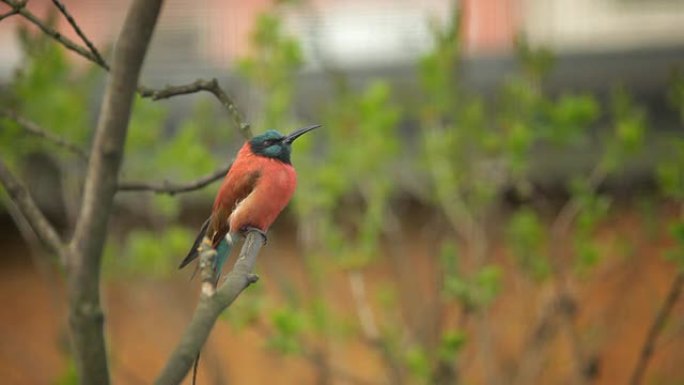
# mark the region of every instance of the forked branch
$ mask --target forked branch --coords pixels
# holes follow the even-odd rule
[[[60,11],[65,17],[73,29],[81,39],[85,43],[89,50],[95,58],[97,64],[104,68],[104,69],[109,70],[109,66],[92,42],[91,42],[83,32],[72,16],[68,11],[63,3],[59,0],[52,0],[53,3]]]
[[[3,116],[15,122],[26,132],[30,134],[44,139],[73,153],[84,160],[88,160],[88,155],[85,150],[84,150],[76,144],[61,137],[43,128],[36,123],[24,117],[9,109],[0,109],[0,116]]]
[[[66,253],[64,244],[54,227],[49,222],[33,200],[25,186],[15,177],[7,167],[4,162],[0,158],[0,182],[4,187],[12,200],[17,206],[40,240],[53,252],[59,255],[60,259],[64,260]]]
[[[7,0],[0,0],[12,8],[12,10],[3,16],[7,17],[18,13],[28,21],[38,27],[41,31],[61,44],[66,48],[105,69],[109,71],[109,67],[105,61],[99,56],[99,52],[97,55],[66,37],[61,33],[47,24],[25,7],[25,1]]]
[[[71,26],[87,47],[86,48],[69,39],[25,8],[25,1],[13,0],[0,0],[12,9],[1,15],[0,20],[18,14],[36,26],[47,35],[51,37],[66,48],[108,71],[110,67],[94,45],[87,37],[71,14],[60,0],[52,0],[53,3],[65,17]],[[248,139],[252,137],[250,125],[246,123],[232,99],[219,85],[217,79],[207,80],[200,79],[190,84],[177,86],[171,86],[161,89],[154,89],[141,86],[137,90],[140,96],[154,100],[166,99],[175,96],[206,91],[212,93],[225,108],[241,134]]]

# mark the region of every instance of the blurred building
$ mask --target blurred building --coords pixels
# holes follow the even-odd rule
[[[532,42],[545,45],[562,55],[568,53],[603,52],[660,48],[678,51],[684,46],[684,2],[677,0],[469,0],[462,1],[432,0],[415,1],[407,0],[344,1],[313,0],[300,3],[284,15],[288,26],[302,41],[311,62],[319,55],[341,67],[375,66],[409,64],[430,48],[429,20],[445,21],[454,6],[463,8],[464,46],[469,57],[504,54],[510,51],[512,39],[518,32],[524,32]],[[153,45],[150,63],[169,72],[193,72],[200,68],[225,68],[247,52],[249,32],[258,13],[271,7],[272,1],[209,0],[199,3],[183,0],[168,0]],[[113,40],[123,19],[128,2],[113,0],[73,0],[64,2],[84,30],[100,47],[105,46]],[[14,35],[14,26],[21,19],[15,16],[0,22],[0,68],[4,77],[19,62],[20,54]],[[51,3],[31,1],[28,8],[43,17],[53,7]],[[58,29],[73,39],[78,40],[64,19],[58,17]]]
[[[463,84],[485,96],[495,94],[505,76],[516,68],[512,52],[514,36],[522,31],[532,43],[551,48],[559,58],[547,83],[551,92],[586,91],[605,96],[618,84],[622,84],[653,112],[659,127],[673,126],[677,117],[666,109],[665,92],[673,70],[684,63],[684,0],[432,0],[415,1],[409,0],[312,0],[281,8],[286,27],[302,44],[307,63],[299,81],[298,112],[306,117],[315,116],[317,105],[306,100],[324,101],[329,92],[327,79],[321,70],[324,64],[348,73],[352,85],[362,85],[372,78],[382,77],[394,83],[399,94],[413,94],[415,89],[415,63],[431,46],[430,23],[443,23],[457,6],[463,11],[462,42],[466,59],[461,67]],[[192,81],[200,77],[217,77],[229,87],[241,106],[254,106],[254,93],[231,74],[231,65],[249,52],[249,35],[257,15],[273,6],[272,0],[207,0],[199,3],[185,0],[167,0],[143,72],[143,82],[151,87]],[[110,0],[70,0],[65,3],[88,36],[104,51],[110,46],[125,15],[128,1]],[[14,16],[0,21],[0,79],[7,79],[21,62],[21,54],[14,28],[22,19]],[[55,10],[50,2],[30,1],[28,7],[41,17]],[[58,30],[75,41],[79,39],[61,15],[57,15]],[[173,100],[181,110],[189,103]],[[8,8],[0,4],[0,14]]]

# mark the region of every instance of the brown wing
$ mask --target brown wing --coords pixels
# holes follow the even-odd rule
[[[207,235],[212,239],[213,247],[216,247],[220,241],[229,230],[229,218],[235,207],[253,191],[261,175],[260,170],[253,170],[248,172],[241,172],[229,173],[226,177],[217,195],[207,231]]]
[[[205,236],[209,236],[212,241],[212,247],[216,248],[229,229],[228,221],[231,213],[235,206],[253,190],[260,175],[260,171],[255,171],[233,175],[229,172],[220,188],[216,198],[211,216],[203,224],[191,248],[179,267],[182,268],[198,257],[198,248],[202,240]]]

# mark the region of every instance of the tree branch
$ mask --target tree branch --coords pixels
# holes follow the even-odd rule
[[[99,58],[89,51],[61,34],[60,32],[49,26],[30,11],[25,8],[25,2],[21,2],[12,0],[0,0],[1,1],[9,6],[13,9],[11,12],[17,13],[36,26],[47,35],[51,37],[68,49],[103,68],[107,70],[109,69],[107,65],[104,61],[100,62]]]
[[[73,238],[69,246],[70,253],[67,268],[68,276],[69,314],[73,353],[80,382],[87,384],[109,384],[109,376],[103,329],[104,318],[100,306],[100,274],[101,260],[110,215],[118,185],[118,175],[122,159],[133,100],[144,58],[161,9],[162,0],[134,0],[129,9],[121,32],[114,48],[112,65],[99,115],[84,185],[82,203]]]
[[[202,91],[206,91],[212,93],[226,109],[241,133],[246,139],[250,139],[252,136],[250,125],[244,121],[234,102],[223,90],[219,85],[217,79],[208,80],[199,79],[192,83],[186,85],[174,86],[168,86],[162,89],[156,90],[143,87],[139,87],[139,93],[142,97],[154,100],[158,100],[170,98],[174,96],[195,93]]]
[[[71,26],[88,48],[88,50],[64,36],[58,31],[51,27],[25,8],[25,1],[7,0],[0,0],[12,8],[12,10],[0,16],[0,20],[18,14],[39,28],[47,35],[51,37],[63,46],[108,71],[110,67],[93,44],[82,31],[72,16],[60,0],[52,0],[55,5],[66,18]],[[231,97],[219,86],[218,82],[215,78],[209,81],[200,79],[190,84],[177,86],[168,86],[163,89],[156,90],[142,86],[138,87],[138,92],[142,97],[154,100],[166,99],[174,96],[205,91],[212,93],[226,109],[242,135],[247,139],[252,137],[251,127],[244,120]]]
[[[549,259],[554,286],[558,303],[564,305],[557,308],[560,318],[560,327],[564,328],[569,339],[575,374],[574,384],[579,385],[587,384],[596,374],[594,367],[596,363],[595,358],[587,356],[582,345],[575,321],[577,306],[568,286],[566,269],[563,258],[564,248],[558,248]],[[563,235],[570,231],[570,227],[580,213],[582,206],[582,202],[577,196],[573,196],[569,201],[564,204],[551,225],[550,231],[552,245],[563,245]],[[598,162],[591,171],[587,179],[588,188],[594,193],[608,176],[608,171],[604,163]]]
[[[0,116],[4,116],[18,124],[23,130],[32,135],[43,138],[50,142],[71,152],[83,159],[87,161],[88,157],[86,152],[76,144],[42,128],[36,123],[21,116],[14,111],[7,109],[2,109],[0,112]]]
[[[639,358],[634,368],[629,384],[632,385],[637,385],[641,384],[650,359],[654,353],[656,341],[664,328],[667,321],[681,293],[684,282],[684,272],[680,271],[676,276],[671,285],[668,293],[651,326],[644,342],[642,346]]]
[[[32,198],[25,187],[21,183],[10,171],[2,160],[0,160],[0,182],[4,187],[8,193],[10,198],[17,206],[26,220],[31,226],[38,237],[51,251],[56,253],[63,260],[66,253],[66,248],[60,237],[55,229],[45,217]]]
[[[12,9],[12,10],[0,15],[0,21],[1,21],[6,18],[13,16],[19,13],[20,12],[16,9]]]
[[[128,192],[143,191],[148,191],[156,193],[173,195],[198,190],[224,177],[232,165],[232,162],[209,174],[192,181],[185,183],[174,183],[166,181],[159,183],[133,182],[123,182],[119,184],[118,189],[120,191]]]
[[[343,367],[334,363],[330,363],[327,369],[333,377],[337,377],[341,381],[347,383],[352,383],[360,385],[380,385],[385,384],[385,382],[365,379],[354,374]],[[308,361],[313,365],[320,366],[325,364],[321,362],[321,357],[310,345],[309,347],[304,339],[300,339],[299,343],[301,346],[300,354],[302,358]],[[265,340],[271,339],[274,333],[263,323],[259,322],[253,326],[258,334]]]
[[[155,383],[156,385],[178,384],[183,380],[192,366],[197,355],[207,338],[221,312],[230,306],[244,289],[257,280],[258,276],[251,273],[254,267],[258,253],[265,243],[265,239],[259,232],[250,231],[241,250],[240,255],[231,272],[228,273],[224,282],[212,296],[201,295],[200,300],[192,319],[178,344]]]
[[[109,71],[109,66],[97,49],[94,45],[87,37],[82,31],[72,16],[67,10],[64,4],[59,0],[52,0],[53,4],[57,7],[67,20],[77,34],[86,45],[100,66]]]

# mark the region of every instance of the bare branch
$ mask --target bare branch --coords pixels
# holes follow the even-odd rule
[[[206,91],[212,93],[226,109],[243,136],[247,139],[252,137],[250,125],[246,123],[237,108],[234,102],[223,90],[219,85],[217,79],[208,80],[199,79],[190,84],[177,86],[168,86],[162,89],[156,90],[143,87],[139,87],[139,93],[142,97],[154,100],[158,100],[170,98],[174,96],[195,93],[202,91]]]
[[[580,385],[587,384],[595,374],[595,368],[596,360],[585,353],[581,341],[578,329],[575,323],[575,319],[577,312],[575,301],[568,286],[566,268],[563,262],[563,253],[566,249],[560,248],[549,259],[556,296],[559,303],[567,305],[557,307],[560,316],[559,324],[565,331],[569,339],[575,374],[574,383]],[[552,244],[560,245],[564,234],[568,232],[572,224],[580,213],[582,208],[582,202],[576,195],[566,202],[563,206],[551,225],[550,231]],[[608,171],[603,163],[599,162],[592,170],[587,179],[588,188],[594,193],[608,176]]]
[[[668,319],[682,291],[684,284],[684,272],[680,271],[676,276],[671,285],[668,293],[651,326],[644,342],[642,346],[639,358],[634,368],[629,384],[632,385],[637,385],[641,384],[650,359],[654,353],[656,341],[663,330]]]
[[[107,232],[108,223],[118,185],[118,179],[133,101],[143,61],[161,9],[162,0],[134,0],[129,8],[120,34],[114,48],[112,66],[108,76],[106,88],[99,115],[84,185],[82,204],[72,240],[69,246],[68,272],[69,316],[74,360],[80,382],[87,384],[109,384],[109,375],[103,328],[104,317],[100,305],[100,271],[102,254]]]
[[[31,12],[25,8],[25,3],[11,0],[0,0],[4,3],[13,8],[13,12],[17,13],[36,26],[47,35],[51,37],[68,49],[90,61],[107,70],[109,69],[108,65],[104,62],[100,62],[97,56],[92,53],[63,35],[58,31],[48,25]]]
[[[107,70],[109,69],[109,66],[97,49],[94,45],[87,37],[82,31],[72,16],[68,11],[63,3],[59,0],[52,0],[53,4],[57,7],[67,20],[77,34],[86,45],[90,51],[97,61],[100,66]]]
[[[347,275],[358,318],[360,323],[364,339],[370,346],[378,351],[387,369],[387,376],[392,384],[404,384],[401,368],[388,346],[386,342],[381,336],[367,298],[365,287],[365,282],[361,271],[357,270],[351,270]]]
[[[216,289],[216,276],[217,274],[214,267],[216,263],[216,251],[212,247],[212,243],[209,237],[205,236],[202,241],[198,249],[199,255],[199,266],[201,281],[201,289],[202,295],[209,297],[214,296]]]
[[[79,27],[75,20],[60,0],[52,0],[55,5],[66,18],[71,26],[88,48],[83,47],[64,36],[60,32],[49,26],[25,8],[25,2],[13,0],[0,0],[12,8],[12,10],[0,16],[0,21],[4,18],[19,14],[42,30],[45,34],[51,37],[68,49],[96,64],[107,71],[111,68],[96,48]],[[158,90],[140,86],[138,92],[141,96],[155,100],[165,99],[179,95],[195,93],[202,91],[211,92],[226,109],[242,135],[248,139],[253,136],[249,124],[245,122],[231,97],[220,87],[216,79],[207,81],[200,79],[191,84],[178,86],[171,86]]]
[[[551,233],[558,235],[568,231],[568,229],[581,210],[581,202],[579,198],[575,197],[563,206],[551,226]],[[587,180],[588,188],[593,192],[603,183],[608,175],[607,171],[603,164],[599,163],[592,170]]]
[[[349,371],[345,368],[334,363],[323,363],[320,354],[314,348],[307,344],[306,340],[300,338],[299,343],[301,345],[300,356],[308,361],[313,365],[319,366],[324,365],[329,365],[329,367],[324,370],[329,370],[331,375],[338,378],[343,382],[361,385],[381,385],[386,383],[384,382],[365,379]],[[254,325],[255,331],[263,338],[267,340],[272,338],[274,334],[265,323],[259,322]]]
[[[13,16],[19,13],[18,9],[14,9],[10,11],[3,14],[0,14],[0,21],[1,21],[6,18]]]
[[[192,319],[176,348],[167,362],[165,367],[155,382],[156,385],[179,384],[185,378],[201,348],[204,344],[214,324],[221,313],[232,304],[242,291],[257,280],[257,276],[252,273],[258,253],[265,243],[265,238],[258,231],[250,231],[241,250],[240,255],[231,272],[228,273],[224,282],[212,296],[201,295],[200,300]]]
[[[133,192],[148,191],[156,193],[173,195],[198,190],[224,177],[232,165],[232,162],[227,165],[220,168],[209,174],[187,183],[173,183],[166,181],[159,183],[133,182],[123,182],[119,184],[118,191]]]
[[[57,253],[62,258],[66,255],[65,247],[60,237],[55,229],[45,217],[32,198],[25,187],[21,183],[11,172],[6,166],[4,162],[0,159],[0,182],[4,187],[12,200],[17,206],[36,234],[39,238],[51,251]]]
[[[77,145],[57,135],[42,128],[36,123],[21,116],[14,111],[7,109],[0,109],[0,116],[4,116],[18,124],[23,130],[32,135],[46,139],[46,140],[71,152],[83,159],[87,161],[88,157],[86,152]]]

